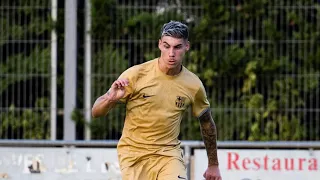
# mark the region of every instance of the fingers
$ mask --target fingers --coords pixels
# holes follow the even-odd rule
[[[203,176],[205,179],[206,180],[222,180],[222,177],[220,176],[215,176],[204,173]]]
[[[208,168],[203,175],[203,176],[205,179],[206,180],[222,180],[222,178],[220,174],[219,168],[214,166],[210,166],[212,167],[208,167]]]
[[[221,180],[223,179],[219,176],[207,176],[206,175],[205,180]]]
[[[214,180],[222,180],[221,176],[217,176],[212,179]]]
[[[129,83],[128,79],[119,79],[117,80],[113,83],[112,87],[122,89],[124,87],[128,86],[129,84]]]

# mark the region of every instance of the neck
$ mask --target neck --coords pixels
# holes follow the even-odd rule
[[[167,75],[174,76],[180,73],[182,69],[182,65],[180,64],[173,68],[168,68],[162,61],[160,57],[158,60],[159,69],[164,73]]]

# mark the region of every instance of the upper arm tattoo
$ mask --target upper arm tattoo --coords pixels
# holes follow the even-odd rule
[[[217,132],[215,123],[212,118],[210,109],[207,109],[199,118],[201,131],[204,143],[206,148],[208,159],[209,166],[210,165],[219,165],[217,154]]]

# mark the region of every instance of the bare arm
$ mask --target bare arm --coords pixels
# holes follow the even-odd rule
[[[99,97],[95,102],[92,109],[92,117],[96,118],[101,117],[107,115],[108,112],[115,106],[116,102],[111,99],[110,100],[109,94],[109,90],[107,93]]]
[[[211,115],[211,111],[209,108],[206,112],[199,117],[201,131],[204,143],[206,148],[208,159],[208,166],[218,166],[219,164],[217,154],[217,132],[215,123]]]
[[[125,93],[125,86],[128,86],[129,82],[127,79],[117,79],[112,85],[108,92],[98,98],[95,102],[92,109],[92,116],[95,118],[104,116],[116,105],[117,101],[123,97],[124,97]]]

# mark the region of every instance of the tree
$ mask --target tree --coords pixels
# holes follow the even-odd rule
[[[0,77],[0,105],[1,109],[0,114],[0,138],[18,139],[22,138],[31,139],[44,139],[49,138],[50,133],[48,129],[49,119],[49,97],[50,53],[50,42],[45,40],[50,40],[50,33],[52,28],[52,24],[49,6],[47,1],[28,2],[28,1],[5,0],[0,2],[0,28],[1,26],[0,35]]]
[[[283,0],[275,1],[260,0],[246,1],[217,0],[213,1],[179,0],[157,1],[109,0],[92,0],[92,35],[93,39],[92,78],[93,100],[105,92],[122,71],[129,67],[149,60],[158,56],[157,42],[162,24],[171,20],[179,20],[189,25],[191,46],[184,63],[186,67],[199,76],[205,85],[219,133],[219,140],[319,140],[320,116],[318,103],[320,84],[319,76],[320,58],[320,30],[317,23],[320,22],[319,3],[309,0],[287,1]],[[48,138],[48,109],[42,109],[49,107],[49,79],[46,75],[50,74],[50,50],[49,43],[30,43],[26,45],[20,40],[49,39],[51,28],[56,27],[59,34],[59,43],[63,45],[63,23],[51,23],[49,8],[31,8],[33,7],[49,7],[48,0],[29,5],[24,1],[0,1],[0,7],[10,7],[0,12],[1,29],[0,34],[0,76],[5,77],[0,79],[0,106],[5,110],[0,112],[0,138]],[[83,117],[83,87],[80,75],[77,96],[78,103],[73,118],[77,123],[79,139],[83,138],[81,134],[83,127],[87,125],[91,127],[93,139],[118,139],[121,134],[125,113],[124,105],[117,106],[107,117],[93,120],[91,124],[86,124]],[[180,138],[184,140],[200,140],[199,122],[187,111],[181,127],[182,131]],[[79,18],[78,30],[79,34],[78,75],[83,74],[83,40],[84,18]],[[60,61],[58,72],[58,86],[63,87],[63,61]],[[59,22],[63,22],[63,2],[60,1]],[[84,1],[79,1],[79,17],[83,17]],[[63,97],[63,88],[59,88],[58,99]],[[63,57],[64,49],[59,46],[59,56]],[[27,128],[32,133],[25,134]]]

